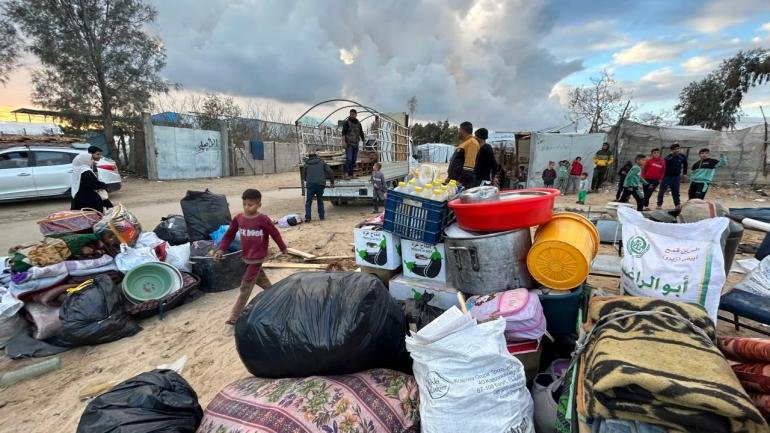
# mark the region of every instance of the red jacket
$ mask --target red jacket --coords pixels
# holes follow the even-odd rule
[[[263,214],[260,214],[252,218],[247,218],[244,214],[240,213],[234,217],[220,243],[219,248],[222,252],[227,251],[230,244],[234,239],[238,232],[241,236],[241,244],[243,251],[242,256],[245,262],[261,262],[267,254],[269,241],[268,236],[273,239],[281,251],[285,251],[287,247],[283,241],[279,231],[278,231],[270,218]]]
[[[580,176],[583,172],[583,167],[582,163],[575,161],[572,164],[571,168],[570,175],[575,175]]]
[[[642,169],[642,177],[646,180],[654,180],[661,181],[665,174],[666,168],[666,164],[664,158],[652,158],[646,161]]]

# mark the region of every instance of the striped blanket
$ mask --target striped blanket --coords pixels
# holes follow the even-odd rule
[[[251,377],[234,382],[218,393],[206,409],[198,433],[330,433],[334,432],[365,433],[419,433],[419,394],[416,382],[411,375],[384,369],[379,369],[342,376],[319,376],[297,379],[268,379]]]
[[[674,431],[726,433],[734,432],[759,433],[768,432],[768,426],[738,381],[730,366],[715,344],[716,331],[706,312],[696,305],[640,297],[605,297],[591,299],[586,330],[596,327],[581,359],[576,401],[578,412],[584,417],[593,418],[641,421],[666,427]]]

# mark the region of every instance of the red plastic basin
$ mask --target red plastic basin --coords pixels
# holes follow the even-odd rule
[[[462,203],[459,198],[449,202],[449,207],[454,210],[458,224],[465,230],[478,231],[504,231],[541,225],[551,220],[555,198],[559,195],[559,190],[548,188],[532,188],[530,189],[508,190],[500,192],[500,200],[492,202],[470,203]]]

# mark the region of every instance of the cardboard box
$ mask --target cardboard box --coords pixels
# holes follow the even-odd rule
[[[539,340],[526,340],[528,341],[514,342],[508,342],[507,347],[509,353],[516,357],[523,365],[527,382],[531,381],[538,374],[541,355],[542,353],[542,347]]]
[[[389,270],[397,270],[401,265],[400,238],[390,233],[380,230],[358,229],[354,229],[354,245],[355,249],[356,265]]]
[[[396,276],[400,274],[400,269],[393,270],[389,270],[370,267],[364,266],[360,266],[359,269],[360,272],[367,273],[374,275],[381,280],[386,287],[388,286],[390,280]]]
[[[391,296],[397,300],[402,300],[412,299],[414,294],[413,290],[421,294],[426,293],[435,295],[428,304],[445,310],[458,305],[457,290],[444,284],[438,282],[422,279],[407,278],[403,274],[399,274],[389,281],[388,285]]]
[[[401,250],[404,276],[408,278],[422,279],[442,283],[446,283],[446,258],[445,247],[443,243],[432,245],[410,240],[401,239]]]

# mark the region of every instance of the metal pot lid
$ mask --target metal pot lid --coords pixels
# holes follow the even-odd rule
[[[462,192],[459,196],[461,203],[476,203],[498,201],[500,196],[498,187],[492,186],[478,186],[480,187],[471,188]]]
[[[485,232],[469,231],[461,228],[458,223],[454,223],[444,230],[446,237],[450,239],[474,239],[498,236],[507,234],[521,230],[525,230],[529,231],[529,228],[509,230],[500,232]]]
[[[499,200],[511,200],[527,198],[545,196],[550,194],[546,192],[540,191],[522,190],[524,191],[509,190],[499,194]]]

